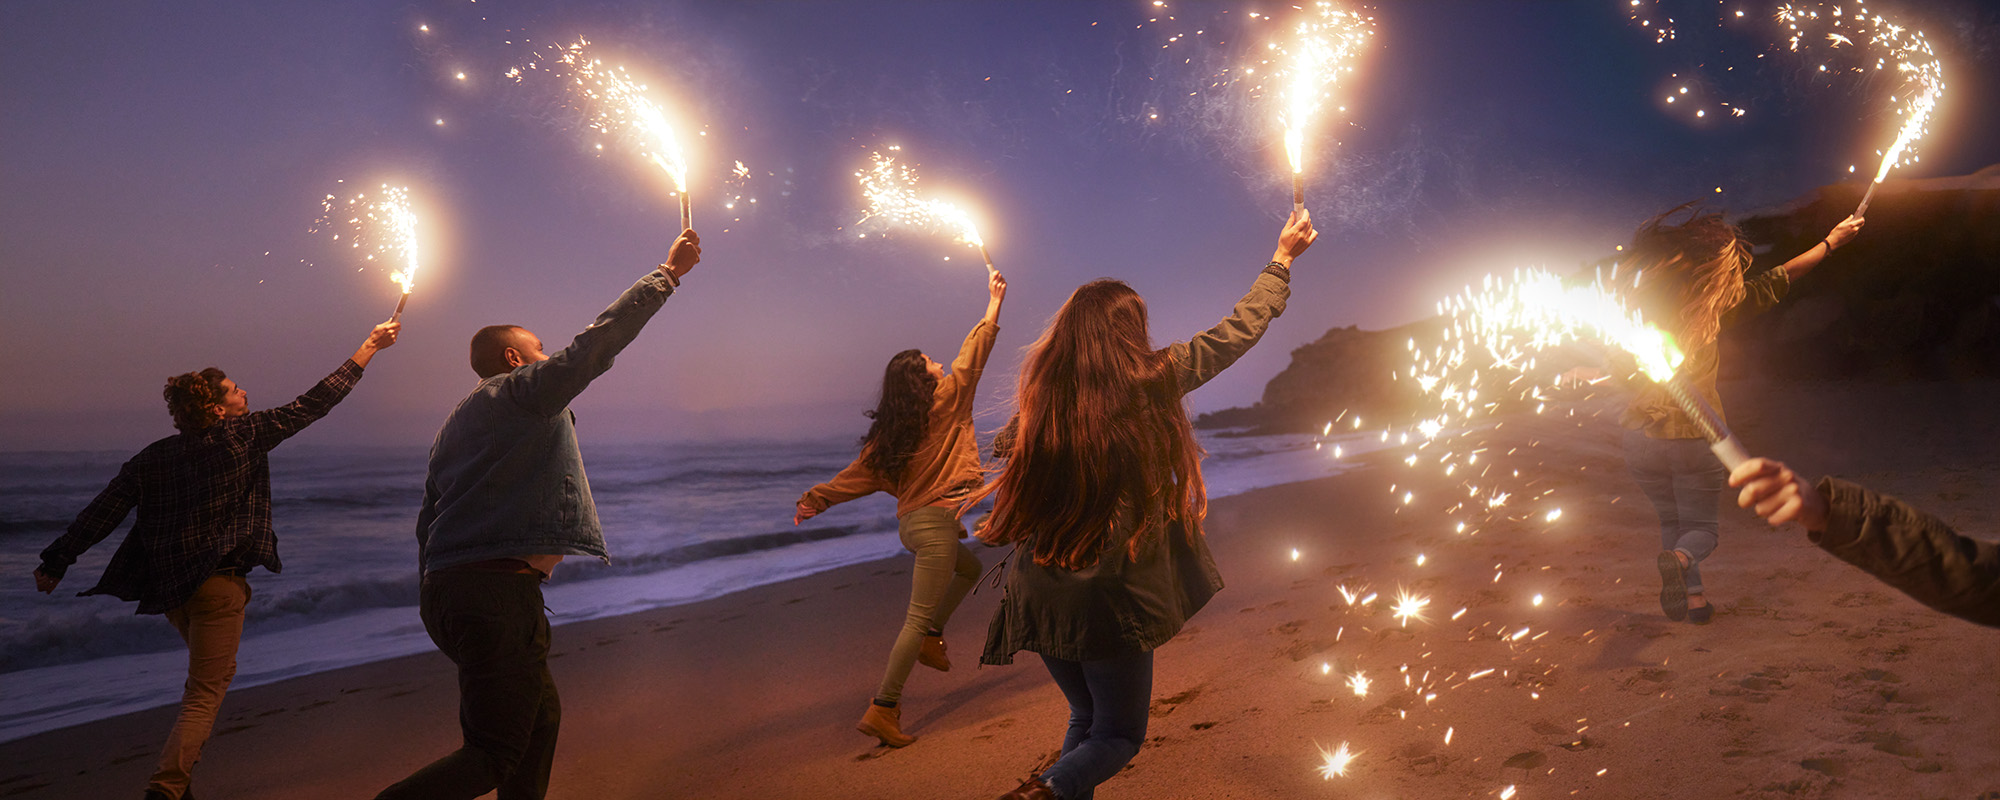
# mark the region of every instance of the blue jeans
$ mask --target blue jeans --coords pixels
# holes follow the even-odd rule
[[[1703,593],[1699,565],[1718,544],[1719,504],[1728,474],[1703,439],[1654,439],[1639,431],[1626,431],[1625,442],[1628,470],[1652,503],[1660,520],[1661,549],[1678,551],[1687,555],[1690,563],[1686,573],[1687,593]]]
[[[1040,774],[1041,780],[1063,800],[1089,800],[1096,786],[1118,773],[1137,754],[1145,738],[1151,694],[1153,656],[1150,651],[1110,659],[1079,662],[1041,656],[1047,668],[1071,706],[1071,717],[1059,760]]]

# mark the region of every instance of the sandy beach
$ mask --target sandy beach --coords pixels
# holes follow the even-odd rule
[[[1773,532],[1742,510],[1725,511],[1722,546],[1704,567],[1717,618],[1707,627],[1667,621],[1658,610],[1653,512],[1625,474],[1614,425],[1568,418],[1511,420],[1503,435],[1536,447],[1516,459],[1564,497],[1562,520],[1456,535],[1425,502],[1399,508],[1387,486],[1442,491],[1436,478],[1412,479],[1396,453],[1378,454],[1368,469],[1216,500],[1207,527],[1228,588],[1158,655],[1149,744],[1098,796],[1144,798],[1389,797],[1698,797],[1967,798],[2000,796],[2000,717],[1993,685],[2000,633],[1936,614],[1811,546],[1797,530]],[[916,744],[893,751],[852,730],[871,693],[906,600],[908,560],[889,558],[700,603],[557,628],[552,666],[563,693],[563,730],[551,798],[985,798],[999,795],[1056,753],[1067,707],[1032,654],[1009,667],[976,666],[996,589],[971,596],[946,633],[956,667],[946,674],[920,669],[907,687],[904,721]],[[433,652],[232,692],[196,778],[199,798],[364,798],[458,744],[451,665]],[[1995,530],[1995,418],[1979,418],[1991,383],[1879,387],[1725,386],[1735,427],[1752,450],[1898,494],[1981,536]],[[138,797],[174,709],[161,708],[0,744],[0,798]],[[1424,619],[1401,624],[1388,611],[1397,587],[1430,597]],[[1344,776],[1322,779],[1320,747],[1358,753]],[[1350,605],[1339,592],[1365,585],[1384,599]],[[1349,687],[1356,670],[1372,682],[1365,697]],[[988,566],[1004,551],[979,550]]]

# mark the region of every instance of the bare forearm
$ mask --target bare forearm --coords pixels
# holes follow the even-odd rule
[[[1830,246],[1826,240],[1822,239],[1806,251],[1783,264],[1782,268],[1790,281],[1795,281],[1820,264],[1831,250]]]

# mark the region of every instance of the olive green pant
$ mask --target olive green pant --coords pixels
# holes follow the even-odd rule
[[[965,596],[980,577],[980,562],[961,541],[965,531],[952,506],[930,506],[912,512],[899,519],[899,534],[902,544],[915,555],[910,602],[904,623],[892,650],[887,668],[876,697],[877,704],[893,706],[899,702],[903,687],[918,657],[923,638],[928,631],[942,629]]]
[[[188,676],[179,713],[165,745],[159,763],[146,788],[178,799],[188,792],[192,771],[210,734],[220,706],[237,669],[237,656],[251,589],[242,576],[214,575],[205,580],[187,602],[165,613],[188,647]]]

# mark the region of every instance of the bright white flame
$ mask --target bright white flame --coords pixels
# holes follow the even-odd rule
[[[1323,758],[1323,764],[1318,768],[1321,776],[1327,780],[1337,777],[1345,776],[1347,771],[1358,754],[1350,750],[1348,743],[1343,741],[1333,752],[1320,747],[1320,753]]]

